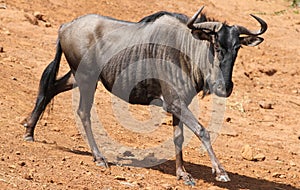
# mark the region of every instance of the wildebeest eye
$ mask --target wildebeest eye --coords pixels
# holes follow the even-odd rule
[[[214,47],[214,48],[216,52],[220,52],[221,50],[221,48],[219,44],[215,44]]]

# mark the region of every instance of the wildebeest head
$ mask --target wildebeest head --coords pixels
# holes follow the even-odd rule
[[[264,39],[258,36],[264,33],[267,29],[267,24],[263,20],[256,16],[250,15],[254,18],[260,23],[261,27],[260,31],[254,32],[250,31],[245,27],[236,25],[230,26],[224,23],[218,22],[207,22],[195,23],[195,21],[201,12],[203,8],[202,6],[199,10],[187,23],[188,28],[191,29],[192,35],[197,39],[202,40],[206,40],[210,42],[210,51],[213,56],[213,61],[209,70],[209,74],[206,76],[206,83],[208,88],[204,89],[204,93],[208,91],[222,97],[226,97],[230,96],[233,88],[232,75],[233,68],[237,55],[238,51],[242,45],[249,46],[255,46],[261,43]]]

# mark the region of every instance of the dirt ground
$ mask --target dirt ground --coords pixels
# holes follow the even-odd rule
[[[32,0],[0,0],[0,124],[1,128],[0,143],[0,189],[191,189],[208,189],[212,190],[225,189],[272,189],[277,190],[300,189],[300,47],[300,9],[292,7],[288,0],[249,0],[245,1],[229,0],[225,1],[207,0],[200,1],[184,0],[171,1],[163,0],[144,1],[130,0],[77,0],[48,0],[44,1]],[[232,181],[228,183],[217,183],[211,173],[211,165],[207,154],[199,149],[201,143],[194,137],[183,151],[187,169],[196,180],[196,186],[190,187],[177,180],[175,174],[175,158],[171,157],[164,163],[150,168],[112,165],[110,169],[99,168],[93,162],[88,146],[81,136],[76,125],[71,92],[67,92],[56,97],[53,104],[46,111],[37,126],[34,143],[22,141],[25,130],[20,123],[30,112],[35,102],[39,79],[43,70],[54,57],[57,32],[60,25],[84,14],[95,13],[130,21],[136,21],[145,16],[160,10],[184,13],[190,16],[202,5],[206,5],[204,12],[209,16],[229,24],[243,25],[254,30],[260,26],[248,15],[252,13],[264,19],[268,23],[269,29],[263,36],[266,40],[257,47],[245,47],[240,50],[234,69],[233,80],[235,84],[233,94],[227,99],[223,127],[213,145],[217,155],[226,169]],[[154,137],[138,135],[124,129],[113,117],[111,113],[112,104],[110,94],[100,85],[97,90],[96,101],[100,108],[102,125],[111,127],[112,135],[116,140],[132,146],[147,147],[172,136],[171,118],[167,115],[167,120],[158,124],[159,128]],[[199,95],[202,112],[197,116],[200,122],[207,126],[209,122],[211,96],[201,100]],[[254,155],[259,155],[266,158],[259,161],[250,161],[243,158],[241,149],[249,144]],[[148,107],[134,106],[130,108],[139,120],[149,117]],[[43,14],[44,21],[39,20],[37,25],[32,24],[27,17],[38,11]],[[66,61],[62,60],[61,74],[68,70]],[[270,105],[273,109],[266,109],[265,105]]]

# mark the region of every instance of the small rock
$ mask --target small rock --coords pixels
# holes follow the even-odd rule
[[[292,93],[296,94],[300,94],[300,89],[295,89],[297,90],[292,90]]]
[[[242,157],[247,160],[252,161],[254,159],[253,152],[253,148],[249,145],[247,144],[243,147],[242,152]]]
[[[45,28],[46,26],[47,28],[52,26],[51,23],[47,22],[45,22],[44,24]]]
[[[53,130],[54,131],[56,132],[60,132],[62,130],[58,127],[54,127]],[[46,123],[45,127],[47,125]]]
[[[126,180],[126,178],[122,176],[115,176],[114,179],[124,181]]]
[[[272,177],[277,178],[282,178],[280,179],[286,178],[285,174],[281,174],[277,172],[276,172],[272,174]]]
[[[44,17],[44,15],[38,11],[35,11],[33,14],[35,18],[39,19],[37,20],[45,21],[43,17]]]
[[[27,165],[26,164],[24,161],[20,161],[19,163],[18,161],[18,165],[23,166]]]
[[[273,172],[275,173],[272,173],[272,177],[279,178],[279,177],[281,174],[277,172]]]
[[[14,169],[17,167],[14,165],[10,165],[9,168]]]
[[[0,53],[3,53],[4,52],[4,48],[2,47],[0,47]]]
[[[10,36],[11,34],[11,32],[7,30],[6,29],[3,33],[6,35]]]
[[[260,153],[256,154],[254,150],[250,145],[247,144],[243,147],[242,152],[242,157],[247,160],[250,161],[256,161],[256,162],[260,161],[264,161],[266,157],[264,154]]]
[[[15,154],[17,155],[21,155],[21,152],[20,151],[16,151]]]
[[[260,153],[256,155],[255,155],[253,159],[253,161],[264,161],[266,157],[264,154]]]
[[[295,166],[296,166],[295,162],[292,161],[291,160],[289,164],[294,167]]]
[[[48,124],[49,123],[45,120],[43,120],[42,123],[43,126],[47,126]],[[56,128],[52,129],[55,131]]]
[[[38,25],[38,19],[33,15],[26,13],[24,15],[27,20],[32,24],[34,25]]]
[[[0,9],[7,9],[7,8],[6,4],[0,4]]]
[[[130,187],[134,187],[136,185],[134,184],[129,182],[125,182],[121,181],[120,184],[125,185]]]
[[[231,120],[230,116],[229,118],[228,116],[225,121],[228,122],[232,121]]]
[[[268,102],[264,101],[260,101],[259,104],[260,107],[264,109],[273,109],[272,104]]]
[[[33,180],[33,178],[32,174],[24,174],[23,178],[24,176],[24,179],[29,180]]]
[[[276,72],[277,74],[277,70],[275,69],[264,70],[260,69],[259,71],[262,73],[263,73],[269,76],[273,76]]]

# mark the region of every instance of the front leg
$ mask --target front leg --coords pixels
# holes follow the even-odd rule
[[[79,109],[78,107],[77,113],[82,123],[90,149],[94,158],[94,161],[98,167],[99,166],[109,167],[107,162],[105,158],[99,150],[97,144],[95,140],[91,126],[91,111],[94,100],[94,95],[96,88],[97,83],[92,83],[90,84],[81,82],[79,86],[80,96]]]
[[[195,184],[195,182],[192,176],[187,172],[186,171],[183,165],[182,146],[184,140],[183,131],[183,124],[176,116],[172,115],[173,117],[173,129],[174,139],[176,158],[176,175],[178,180],[181,179],[183,180],[186,185],[189,185],[194,186]]]
[[[231,181],[222,165],[220,163],[215,154],[211,145],[210,138],[210,136],[208,132],[197,120],[192,113],[188,108],[186,104],[183,103],[179,100],[175,100],[169,103],[169,104],[165,102],[167,104],[163,107],[167,110],[166,111],[171,113],[175,116],[189,128],[199,139],[203,144],[207,151],[209,155],[210,159],[212,163],[212,170],[216,175],[216,179],[217,181],[226,182]],[[179,159],[178,163],[183,163]]]

